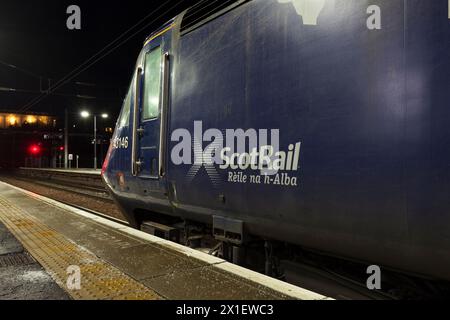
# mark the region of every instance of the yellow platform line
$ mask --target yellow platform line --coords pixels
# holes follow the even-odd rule
[[[65,237],[14,205],[4,197],[0,196],[0,219],[29,252],[46,270],[52,277],[73,299],[82,300],[104,299],[123,300],[157,300],[162,299],[158,294],[125,274],[118,269],[107,263],[88,251],[80,247]],[[79,267],[81,278],[81,285],[79,289],[70,290],[67,285],[71,270],[67,269],[72,266]]]

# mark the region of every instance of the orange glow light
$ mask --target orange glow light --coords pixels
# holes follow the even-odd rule
[[[33,124],[37,122],[37,120],[35,116],[32,116],[30,115],[26,117],[26,122],[29,124]]]
[[[17,123],[17,119],[14,115],[10,115],[7,119],[7,122],[12,126],[16,125]]]

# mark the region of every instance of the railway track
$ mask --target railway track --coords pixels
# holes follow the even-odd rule
[[[79,187],[74,185],[70,183],[57,183],[45,181],[37,181],[29,178],[23,177],[14,177],[16,179],[26,182],[63,191],[70,192],[89,197],[102,200],[107,202],[114,203],[112,199],[105,189],[103,189],[92,187],[85,187],[87,186]]]
[[[49,170],[25,168],[21,168],[14,174],[14,178],[27,182],[63,191],[71,192],[96,199],[98,199],[113,203],[113,201],[103,184],[100,174],[90,173],[83,171],[78,172],[74,171],[56,170]]]
[[[121,219],[115,218],[109,215],[93,210],[92,209],[77,205],[69,202],[57,200],[59,202],[66,205],[80,210],[85,211],[92,214],[106,219],[123,225],[125,226],[129,226],[129,223],[126,221]]]

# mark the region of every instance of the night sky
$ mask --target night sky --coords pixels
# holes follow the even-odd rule
[[[59,89],[56,92],[28,110],[35,112],[45,112],[61,116],[67,106],[72,113],[78,113],[80,109],[86,108],[99,113],[106,112],[111,114],[111,126],[115,122],[130,79],[137,56],[147,35],[166,21],[198,1],[123,1],[119,2],[103,1],[30,0],[12,1],[0,0],[0,87],[12,88],[28,92],[8,92],[0,91],[0,110],[18,111],[39,94],[41,85],[38,77],[42,77],[42,88],[47,88],[48,78],[54,83],[69,73],[147,15],[154,13],[139,26],[149,25],[130,40]],[[67,30],[66,21],[69,16],[66,12],[67,6],[77,4],[81,9],[81,30]],[[76,95],[93,96],[97,99],[85,99],[74,97]],[[91,85],[80,85],[75,82],[89,83]],[[9,67],[4,64],[13,64],[16,68]]]
[[[26,108],[28,113],[45,113],[58,117],[56,131],[63,132],[65,108],[69,113],[69,153],[80,156],[80,167],[92,167],[93,120],[81,119],[80,112],[84,109],[96,114],[109,113],[108,120],[100,119],[97,132],[102,135],[98,149],[100,167],[109,144],[109,138],[104,128],[114,127],[133,72],[136,60],[146,37],[167,21],[202,0],[160,1],[137,1],[133,0],[117,2],[112,1],[48,0],[0,0],[0,112],[19,112]],[[30,145],[42,143],[42,152],[40,156],[50,159],[58,157],[54,151],[64,140],[44,141],[42,133],[30,132],[23,134],[17,134],[10,130],[3,130],[0,136],[0,167],[14,167],[27,165]],[[121,39],[126,38],[142,28],[144,28],[124,44],[36,104],[29,103],[42,95],[40,91],[48,88],[48,82],[53,85],[143,19],[141,23]],[[69,30],[66,25],[69,15],[65,12],[70,5],[78,5],[81,10],[81,30]],[[219,0],[203,0],[205,4]]]

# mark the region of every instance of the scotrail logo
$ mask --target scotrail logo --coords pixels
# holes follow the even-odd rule
[[[227,129],[223,130],[211,128],[204,131],[202,121],[195,121],[193,133],[187,129],[176,129],[171,136],[171,141],[176,143],[171,150],[171,159],[174,165],[191,165],[186,177],[189,184],[203,169],[215,187],[219,187],[223,181],[221,170],[227,170],[227,182],[244,183],[287,185],[296,186],[298,177],[288,174],[299,170],[301,142],[289,144],[285,150],[280,150],[279,135],[279,129],[246,129]]]

